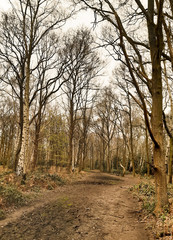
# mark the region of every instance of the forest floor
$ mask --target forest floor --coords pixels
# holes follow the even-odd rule
[[[154,239],[152,235],[151,222],[147,223],[146,218],[142,215],[139,201],[129,190],[129,188],[140,183],[140,178],[134,178],[130,175],[126,175],[125,177],[116,176],[112,174],[101,173],[96,171],[92,171],[82,175],[80,178],[77,178],[69,184],[57,187],[53,190],[47,190],[43,192],[34,200],[28,206],[22,207],[11,213],[5,219],[0,221],[0,239],[3,240],[59,240],[140,240]]]

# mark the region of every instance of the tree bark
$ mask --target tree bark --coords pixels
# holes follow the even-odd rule
[[[132,108],[129,94],[127,92],[127,96],[129,108],[129,115],[130,131],[130,154],[131,158],[132,168],[133,177],[135,177],[135,169],[134,156],[133,141],[133,132],[132,117]],[[128,83],[127,85],[127,90],[128,88]]]
[[[150,174],[150,161],[149,154],[148,139],[148,131],[146,126],[145,130],[146,136],[146,156],[147,170],[147,176],[151,175]]]
[[[110,174],[111,170],[111,165],[110,156],[111,158],[110,153],[110,141],[108,141],[107,148],[108,153],[107,156],[107,172],[109,172]]]
[[[73,100],[70,100],[70,117],[69,115],[70,119],[69,132],[69,155],[68,170],[70,172],[74,170],[74,163],[73,154],[74,156],[73,151],[73,145],[74,129],[74,111]]]
[[[18,163],[17,168],[17,175],[21,175],[26,174],[28,162],[29,156],[28,157],[29,152],[29,148],[28,150],[29,144],[29,91],[30,73],[30,63],[28,63],[26,67],[26,75],[25,92],[24,104],[23,117],[23,128],[22,141],[20,154]]]
[[[154,144],[154,148],[153,152],[155,171],[155,176],[156,198],[156,205],[155,212],[160,213],[163,207],[168,204],[166,172],[165,162],[163,148],[163,130],[162,111],[163,107],[162,106],[162,86],[161,63],[161,56],[163,49],[163,43],[162,22],[163,0],[159,1],[157,25],[154,24],[154,0],[148,0],[148,14],[149,12],[148,28],[150,48],[151,57],[152,65],[152,131],[157,144]]]
[[[14,154],[14,170],[17,171],[18,162],[19,158],[19,156],[21,149],[22,143],[23,127],[23,86],[24,85],[20,86],[20,109],[19,124],[19,133],[16,135],[18,135],[17,138],[16,148]]]
[[[172,184],[172,169],[173,155],[173,140],[171,137],[170,139],[170,153],[169,157],[168,170],[168,183]]]

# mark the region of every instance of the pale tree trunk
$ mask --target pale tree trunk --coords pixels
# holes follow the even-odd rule
[[[20,110],[19,125],[19,132],[17,134],[16,144],[14,152],[14,170],[16,171],[17,169],[19,156],[21,149],[22,142],[23,128],[23,90],[24,89],[20,88]]]
[[[14,158],[13,160],[14,164],[13,168],[15,172],[16,171],[18,162],[18,156],[20,152],[22,139],[22,133],[20,128],[20,126],[17,130],[15,142],[14,147]]]
[[[22,142],[20,154],[18,163],[17,168],[17,175],[22,175],[26,174],[27,170],[28,160],[28,156],[29,150],[28,152],[29,142],[29,89],[30,75],[30,71],[29,64],[28,62],[26,69],[26,75],[25,92],[24,102],[23,111],[23,127]]]

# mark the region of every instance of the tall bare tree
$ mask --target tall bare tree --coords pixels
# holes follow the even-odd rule
[[[79,114],[82,113],[82,109],[87,107],[85,103],[88,101],[89,93],[88,91],[91,91],[91,84],[92,80],[96,78],[99,72],[102,67],[100,65],[100,61],[96,53],[93,49],[93,45],[94,41],[89,31],[85,29],[80,29],[70,36],[69,37],[70,33],[65,37],[64,48],[62,49],[61,56],[69,59],[69,64],[63,77],[65,83],[62,88],[62,89],[65,94],[67,98],[67,107],[69,127],[69,163],[68,170],[74,169],[74,139],[76,126],[76,122],[83,117]]]
[[[107,152],[106,158],[107,160],[106,164],[107,168],[107,172],[111,172],[112,165],[111,162],[112,153],[111,144],[112,140],[115,134],[116,126],[116,121],[118,116],[117,112],[117,108],[116,97],[113,93],[110,87],[106,87],[101,94],[101,98],[99,103],[97,104],[96,109],[96,116],[97,118],[94,124],[94,128],[96,132],[100,137],[102,142],[103,150],[103,157],[106,152]],[[104,165],[104,158],[102,162]]]
[[[140,0],[117,2],[112,2],[108,0],[98,1],[88,1],[82,0],[82,2],[100,16],[102,21],[106,21],[115,29],[116,35],[115,40],[111,44],[115,51],[114,57],[120,60],[128,67],[131,78],[131,81],[135,87],[141,103],[143,107],[146,124],[151,138],[154,144],[154,163],[155,175],[156,197],[156,212],[160,212],[163,207],[168,203],[166,177],[165,164],[163,154],[163,133],[162,110],[163,110],[162,103],[162,83],[161,62],[161,58],[163,55],[163,33],[162,29],[163,23],[163,14],[164,0],[156,1],[152,0],[148,0],[148,11]],[[146,103],[139,82],[139,80],[146,84],[148,90],[152,97],[152,123],[150,124],[147,112]],[[137,30],[140,27],[136,23],[140,24],[145,21],[144,28],[148,33],[148,39],[146,38],[141,41],[137,38]],[[122,14],[123,8],[133,6],[127,14]],[[147,56],[149,64],[150,61],[150,66],[146,69],[144,63]],[[135,32],[136,30],[136,35],[132,34],[132,25]],[[128,19],[123,19],[124,15],[126,17],[132,16]],[[148,68],[151,70],[151,74],[147,73]],[[144,50],[146,54],[142,56]],[[118,48],[121,51],[117,51]]]
[[[71,15],[71,12],[67,14],[62,10],[60,0],[58,4],[51,0],[46,1],[42,0],[35,1],[31,0],[18,0],[16,6],[10,1],[13,11],[8,14],[3,14],[3,19],[1,23],[1,40],[2,47],[0,52],[1,60],[5,60],[4,67],[5,70],[1,78],[5,80],[20,99],[20,128],[21,128],[19,145],[17,155],[20,153],[18,162],[16,159],[17,173],[20,174],[26,173],[28,161],[29,128],[30,119],[29,118],[29,108],[35,94],[34,92],[31,98],[30,93],[35,79],[34,74],[35,70],[39,68],[45,61],[45,56],[39,59],[37,57],[38,50],[40,47],[41,42],[47,42],[47,38],[51,31],[59,29]],[[51,78],[47,84],[47,87],[53,83],[55,85],[54,78]],[[41,84],[36,84],[37,93],[40,89]],[[55,90],[51,85],[51,89]],[[50,58],[50,55],[46,57]]]

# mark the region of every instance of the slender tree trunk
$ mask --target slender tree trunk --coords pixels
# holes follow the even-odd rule
[[[105,168],[105,163],[106,165],[105,160],[105,152],[106,154],[105,149],[106,151],[105,146],[105,142],[103,138],[102,143],[102,152],[103,150],[102,157],[102,169],[103,173],[106,169]]]
[[[24,104],[23,117],[23,127],[22,142],[20,154],[18,163],[17,168],[17,174],[20,175],[26,174],[28,162],[28,158],[29,150],[28,152],[29,142],[29,91],[30,73],[30,67],[29,69],[30,64],[28,63],[26,67],[26,75],[25,92]]]
[[[68,170],[70,172],[74,170],[74,166],[73,151],[73,145],[74,129],[74,119],[73,114],[74,116],[74,109],[73,102],[71,99],[70,104],[70,119],[69,134],[69,155]]]
[[[79,171],[84,170],[85,169],[85,165],[86,153],[86,135],[84,134],[81,140],[81,143],[79,147],[80,147],[80,153],[81,151],[80,158]]]
[[[132,118],[132,112],[130,99],[129,94],[127,94],[129,106],[129,114],[130,130],[130,150],[131,152],[130,157],[131,155],[132,170],[133,175],[135,178],[135,169],[134,156],[133,141],[133,133]]]
[[[73,142],[72,133],[70,133],[69,140],[69,160],[68,167],[68,171],[71,172],[73,165],[72,167],[73,161]]]
[[[22,133],[23,129],[23,127],[21,131],[21,128],[20,128],[17,133],[17,134],[14,150],[14,171],[18,170],[17,169],[18,162],[19,156],[21,150],[22,140]]]
[[[97,148],[97,152],[98,154],[100,159],[98,160],[100,160],[99,163],[99,168],[100,172],[103,172],[103,152],[102,151],[98,151],[98,150]]]
[[[107,172],[111,173],[109,172],[111,172],[111,168],[110,155],[110,142],[109,140],[107,148],[108,152],[107,157]]]
[[[87,151],[87,136],[86,131],[85,131],[83,139],[83,159],[82,163],[83,161],[82,170],[86,169],[85,168],[85,163],[86,165],[85,161],[86,163]]]
[[[94,168],[94,148],[93,143],[92,143],[90,151],[91,151],[90,157],[91,159],[91,170],[95,169]]]
[[[147,176],[151,175],[150,174],[150,162],[149,153],[148,140],[148,133],[147,126],[145,130],[146,136],[146,155],[147,169]]]
[[[35,170],[37,164],[38,154],[39,141],[40,131],[40,125],[42,124],[38,123],[38,125],[36,122],[35,132],[34,147],[34,151],[32,163],[32,170]]]
[[[126,144],[124,142],[124,146],[123,150],[124,148],[123,155],[123,162],[122,160],[123,164],[123,165],[125,168],[126,170],[126,151],[127,153],[126,148]]]
[[[169,158],[168,171],[168,183],[171,183],[172,185],[172,169],[173,155],[173,140],[171,137],[170,140],[170,154]]]
[[[79,172],[83,171],[82,170],[83,163],[82,160],[83,162],[82,155],[82,138],[81,140],[80,138],[79,142],[78,146],[79,144],[78,151],[78,160]]]
[[[119,161],[119,146],[117,146],[116,153],[116,168],[118,171]],[[118,143],[117,142],[117,144],[118,144]]]
[[[19,131],[17,138],[16,149],[15,147],[14,156],[14,170],[17,171],[18,162],[19,158],[19,156],[21,149],[22,143],[23,127],[23,90],[21,87],[20,92],[20,108],[19,127],[20,128]]]

